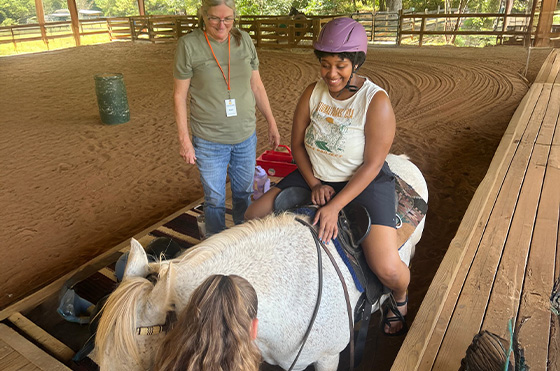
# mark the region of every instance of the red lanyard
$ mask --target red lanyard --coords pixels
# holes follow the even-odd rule
[[[212,54],[218,65],[222,73],[225,82],[226,82],[228,89],[229,92],[230,90],[230,70],[231,72],[230,63],[231,55],[230,40],[230,36],[228,33],[228,77],[226,80],[225,74],[222,68],[215,55],[212,47],[207,36],[206,32],[204,30],[204,34],[206,38],[208,44],[211,50]]]

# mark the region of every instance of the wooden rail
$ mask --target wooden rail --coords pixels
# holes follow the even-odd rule
[[[527,364],[534,370],[558,369],[558,353],[550,345],[555,339],[558,329],[557,321],[553,321],[549,299],[558,269],[560,206],[560,193],[557,188],[560,177],[560,50],[555,49],[550,54],[536,79],[514,114],[491,163],[488,172],[477,189],[455,236],[433,280],[393,366],[392,370],[457,370],[473,337],[481,330],[490,331],[505,339],[509,339],[507,323],[511,317],[519,331],[519,344],[524,347]]]
[[[363,25],[370,41],[395,43],[400,45],[403,39],[417,39],[420,46],[424,44],[427,36],[495,36],[498,44],[508,39],[523,42],[527,45],[535,35],[535,28],[530,14],[475,13],[455,14],[412,13],[408,10],[402,10],[398,13],[382,12],[324,16],[241,16],[237,23],[238,27],[248,32],[259,47],[267,46],[279,48],[312,48],[312,42],[316,40],[323,25],[334,18],[344,16],[353,18]],[[134,41],[166,42],[173,41],[197,27],[198,21],[197,16],[166,16],[153,15],[141,16],[91,19],[79,21],[79,37],[101,34],[107,34],[111,40],[130,39]],[[47,47],[50,40],[73,37],[71,21],[64,22],[50,22],[42,25],[36,24],[0,27],[0,44],[12,43],[17,50],[18,43],[43,40]],[[466,29],[465,22],[471,19],[486,21],[487,27],[478,29]],[[560,25],[552,25],[551,33],[547,34],[547,40],[552,43],[560,40]]]
[[[425,35],[440,36],[455,36],[460,35],[467,36],[476,35],[495,36],[501,41],[505,37],[522,37],[528,45],[533,30],[527,28],[531,14],[477,13],[447,14],[436,14],[414,13],[406,14],[402,10],[399,17],[400,19],[398,44],[400,45],[402,38],[408,36],[417,36],[419,45],[422,47]],[[465,30],[464,21],[468,19],[492,20],[493,28],[479,29],[473,29]],[[418,22],[420,24],[419,29],[415,29]],[[509,21],[513,21],[512,25],[508,26]],[[437,26],[443,26],[442,30]]]
[[[73,37],[72,26],[71,21],[61,21],[59,22],[48,22],[43,25],[35,24],[0,27],[0,44],[5,44],[12,43],[17,50],[18,43],[22,43],[36,41],[44,41],[47,47],[49,42],[56,39]],[[122,38],[118,33],[122,34],[124,29],[124,34],[130,37],[130,33],[128,23],[128,18],[100,18],[96,19],[80,20],[79,25],[79,34],[81,37],[104,34],[107,34],[111,40]],[[125,28],[120,25],[126,21],[127,24]]]

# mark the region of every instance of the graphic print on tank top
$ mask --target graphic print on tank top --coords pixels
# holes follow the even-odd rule
[[[346,134],[351,123],[354,111],[353,109],[342,109],[330,106],[320,102],[317,108],[312,114],[312,124],[308,128],[305,135],[305,142],[307,146],[326,152],[333,156],[340,157],[344,154],[346,146]]]

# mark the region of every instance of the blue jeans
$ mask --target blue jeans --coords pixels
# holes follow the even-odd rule
[[[225,221],[226,175],[229,175],[231,185],[234,223],[239,224],[243,222],[245,212],[251,201],[252,187],[256,161],[256,150],[257,138],[255,132],[251,137],[238,144],[222,144],[209,141],[193,136],[193,144],[195,151],[197,166],[199,170],[204,193],[204,210],[207,236],[218,233],[226,228]]]

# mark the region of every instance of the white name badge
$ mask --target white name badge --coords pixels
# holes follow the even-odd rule
[[[236,106],[235,99],[227,99],[225,100],[226,112],[226,116],[229,117],[237,116]]]

